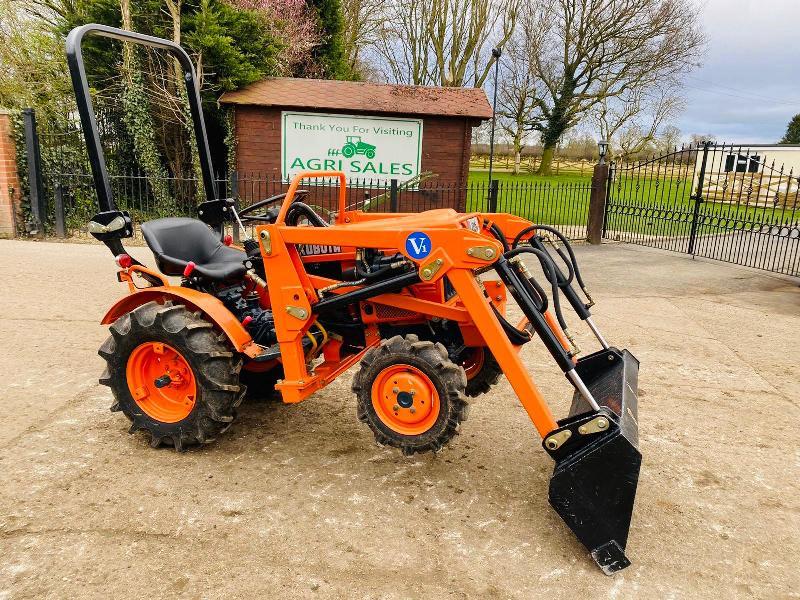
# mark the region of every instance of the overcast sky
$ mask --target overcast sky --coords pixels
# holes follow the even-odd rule
[[[708,37],[708,48],[703,67],[691,73],[685,80],[688,105],[676,124],[687,138],[692,134],[710,134],[719,142],[775,143],[783,136],[789,119],[800,111],[800,0],[698,0],[702,7],[701,19]]]

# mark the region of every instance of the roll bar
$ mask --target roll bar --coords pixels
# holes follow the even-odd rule
[[[66,48],[67,60],[84,134],[100,211],[104,212],[117,210],[110,184],[104,153],[101,146],[97,124],[90,94],[82,51],[82,43],[85,36],[94,35],[148,46],[168,51],[178,60],[183,72],[198,151],[206,201],[217,201],[217,192],[213,174],[210,153],[195,70],[190,57],[181,46],[168,40],[99,24],[88,24],[72,29],[66,38]]]

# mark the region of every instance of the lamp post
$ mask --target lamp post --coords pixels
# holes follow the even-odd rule
[[[607,154],[609,144],[608,141],[602,139],[598,141],[599,164],[605,164],[605,158]]]
[[[490,139],[490,155],[488,177],[491,186],[493,167],[494,144],[496,121],[496,107],[497,101],[498,75],[501,52],[501,48],[494,48],[492,51],[492,56],[495,61],[494,88],[493,93],[493,106],[492,121]]]

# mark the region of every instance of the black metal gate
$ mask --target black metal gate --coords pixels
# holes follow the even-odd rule
[[[800,146],[737,146],[706,143],[630,164],[612,164],[608,185],[603,234],[605,238],[641,244],[800,277]]]

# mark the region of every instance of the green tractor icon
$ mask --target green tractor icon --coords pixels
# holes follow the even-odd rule
[[[375,152],[376,146],[367,143],[362,141],[361,136],[347,136],[345,145],[342,148],[342,153],[347,159],[357,154],[364,155],[369,159],[373,159],[375,156]]]

